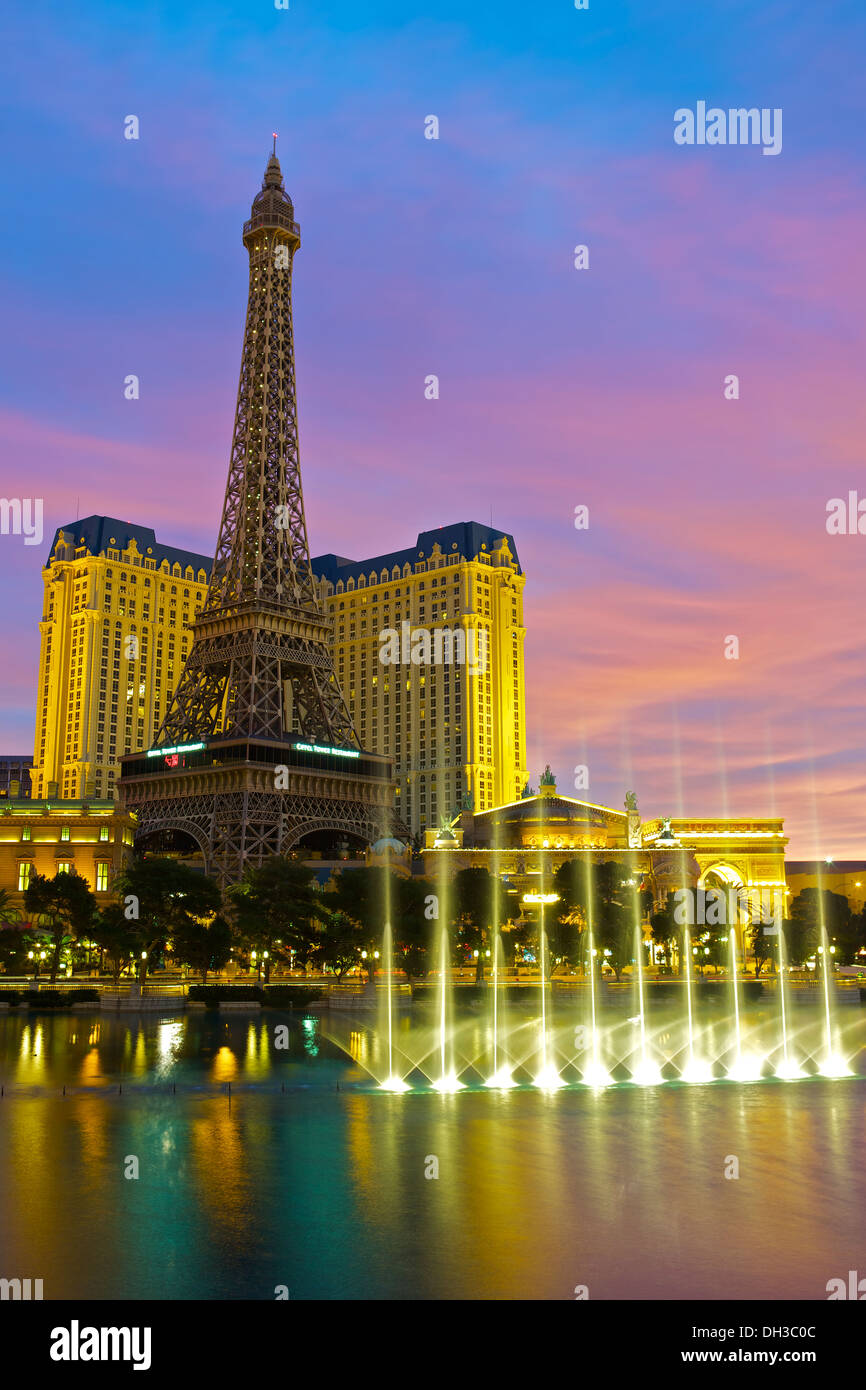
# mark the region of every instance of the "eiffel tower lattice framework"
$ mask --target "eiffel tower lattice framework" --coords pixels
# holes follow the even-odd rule
[[[294,848],[304,837],[321,831],[368,841],[404,829],[394,818],[394,789],[390,759],[362,750],[335,675],[329,646],[330,622],[318,606],[310,562],[299,461],[291,289],[293,257],[300,245],[300,232],[274,151],[242,234],[250,260],[249,294],[232,449],[215,559],[207,600],[193,626],[193,644],[154,748],[122,758],[121,800],[139,816],[139,838],[187,836],[200,848],[207,870],[225,884],[238,880],[246,863]]]

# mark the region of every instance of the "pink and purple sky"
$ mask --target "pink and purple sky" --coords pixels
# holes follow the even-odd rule
[[[587,12],[570,4],[355,5],[292,0],[288,11],[239,3],[175,6],[90,3],[53,12],[17,1],[6,18],[8,70],[0,119],[5,155],[0,413],[4,496],[44,497],[44,545],[0,536],[2,701],[0,752],[32,751],[41,572],[54,527],[95,512],[154,526],[160,540],[209,553],[215,541],[229,450],[247,285],[241,226],[260,183],[273,131],[303,239],[295,267],[295,316],[302,459],[311,550],[360,558],[412,544],[418,530],[471,518],[513,533],[524,569],[530,766],[534,784],[547,761],[570,794],[576,764],[589,765],[588,799],[618,806],[633,787],[643,815],[784,815],[792,856],[863,857],[866,796],[866,644],[863,620],[866,536],[828,536],[826,502],[866,486],[863,67],[866,56],[866,12],[860,4],[592,0]],[[673,142],[674,110],[697,104],[783,108],[783,150],[772,158],[755,146],[681,147]],[[125,374],[140,376],[141,400],[124,400]],[[590,246],[590,269],[573,269],[575,244]],[[440,376],[440,400],[424,400],[426,374]],[[140,140],[122,138],[126,115],[139,116]],[[724,399],[727,374],[740,377],[740,400]],[[574,530],[576,505],[590,507],[589,530]],[[424,118],[439,118],[440,140],[424,139]],[[724,659],[729,634],[739,637],[740,660]]]

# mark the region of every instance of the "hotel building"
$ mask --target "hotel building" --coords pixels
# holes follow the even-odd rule
[[[26,800],[0,802],[0,887],[9,894],[10,906],[7,910],[6,921],[26,921],[30,918],[25,905],[25,895],[35,873],[53,879],[57,873],[78,873],[99,899],[110,894],[113,879],[126,865],[132,854],[135,826],[134,818],[111,800],[82,800],[52,801]]]
[[[155,737],[190,648],[190,624],[205,599],[212,558],[159,544],[152,529],[101,516],[90,516],[57,530],[43,574],[44,589],[31,795],[36,799],[113,798],[121,755],[148,746]]]
[[[518,797],[527,781],[522,592],[525,581],[512,536],[476,523],[462,523],[419,534],[413,547],[360,561],[329,554],[311,561],[322,606],[333,621],[334,665],[362,746],[393,758],[400,814],[413,834],[435,826],[465,803],[480,812]],[[44,590],[32,782],[34,799],[113,798],[120,756],[153,743],[190,648],[190,624],[204,602],[212,558],[159,544],[152,529],[101,516],[91,516],[57,530],[43,574]],[[385,632],[394,633],[399,659],[387,662]],[[410,654],[411,644],[430,632],[430,651]],[[451,634],[444,647],[436,635]]]
[[[468,804],[480,812],[519,797],[527,779],[524,668],[523,588],[525,581],[512,536],[475,522],[464,522],[420,533],[413,547],[357,561],[331,554],[312,558],[320,599],[334,623],[333,648],[336,671],[362,746],[392,757],[397,783],[397,807],[411,834],[418,834]]]

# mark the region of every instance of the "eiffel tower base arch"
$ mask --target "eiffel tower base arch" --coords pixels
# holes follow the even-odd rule
[[[318,831],[330,831],[371,843],[384,835],[406,835],[406,829],[394,814],[394,791],[389,760],[368,753],[358,758],[358,772],[335,767],[339,755],[268,748],[268,763],[256,765],[255,758],[264,756],[263,749],[248,745],[233,749],[214,745],[181,755],[191,766],[161,767],[140,757],[124,759],[124,775],[120,783],[123,805],[137,814],[137,841],[177,831],[189,836],[201,851],[205,870],[224,887],[241,879],[246,863],[259,864],[270,856],[296,850],[303,838]],[[275,761],[278,754],[288,760],[282,766],[286,789],[275,789]],[[227,760],[243,751],[247,756],[243,762]]]

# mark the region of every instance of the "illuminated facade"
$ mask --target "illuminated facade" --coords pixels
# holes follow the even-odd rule
[[[9,893],[12,904],[12,915],[27,921],[24,896],[32,876],[37,873],[52,879],[59,872],[75,872],[85,879],[98,899],[108,896],[113,879],[132,853],[135,819],[119,808],[114,800],[70,801],[23,800],[4,802],[0,808],[0,887]]]
[[[336,673],[363,745],[393,758],[399,813],[413,834],[438,824],[442,816],[453,814],[467,796],[476,810],[487,810],[519,795],[526,782],[523,590],[525,582],[512,536],[469,521],[419,533],[414,547],[356,562],[331,554],[311,560],[321,599],[334,623],[332,645]]]
[[[668,891],[683,887],[739,889],[751,903],[786,901],[785,850],[787,842],[781,818],[664,818],[642,822],[634,795],[629,793],[622,811],[559,795],[549,768],[541,780],[540,792],[481,814],[463,814],[451,830],[426,833],[425,873],[434,878],[443,854],[448,856],[452,873],[469,866],[485,866],[507,879],[513,891],[524,894],[550,878],[560,864],[585,856],[622,863],[625,874],[639,876],[652,890],[655,901],[662,904]]]
[[[159,544],[152,529],[101,516],[91,516],[57,530],[43,574],[44,593],[40,648],[32,786],[33,798],[112,798],[122,754],[149,744],[162,723],[190,646],[190,625],[204,602],[212,563],[211,558]]]

